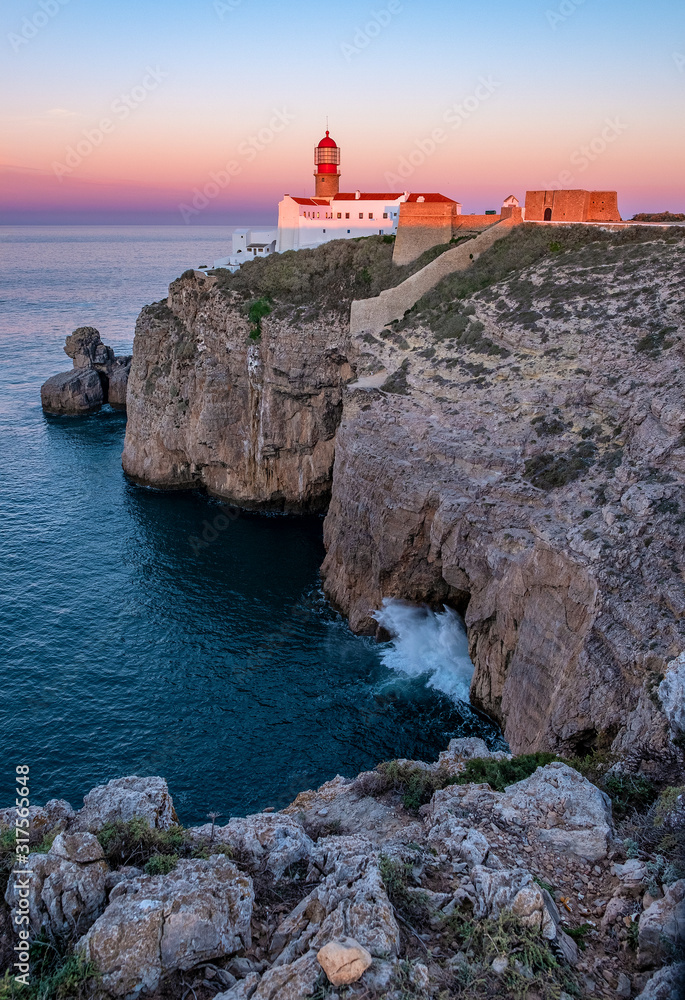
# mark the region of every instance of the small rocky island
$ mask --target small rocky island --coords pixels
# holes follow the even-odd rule
[[[41,404],[46,413],[56,415],[79,415],[95,411],[107,402],[116,409],[126,409],[126,393],[131,356],[115,356],[113,349],[103,344],[98,330],[92,327],[80,327],[67,337],[64,352],[74,361],[72,370],[52,376],[41,387]]]

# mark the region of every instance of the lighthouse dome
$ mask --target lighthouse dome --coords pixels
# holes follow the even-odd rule
[[[325,136],[318,144],[318,148],[336,148],[336,144],[334,140],[330,138],[330,134],[327,129]]]

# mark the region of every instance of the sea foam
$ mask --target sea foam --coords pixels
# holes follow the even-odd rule
[[[474,668],[468,654],[468,642],[463,621],[457,612],[446,606],[443,612],[435,612],[424,606],[386,598],[374,617],[393,637],[382,650],[381,657],[385,665],[394,671],[416,679],[424,678],[427,686],[442,692],[454,700],[468,702],[470,684]]]

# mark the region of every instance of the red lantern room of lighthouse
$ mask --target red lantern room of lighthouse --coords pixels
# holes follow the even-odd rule
[[[325,136],[315,149],[315,197],[331,198],[339,193],[340,159],[340,149],[330,136],[328,129]]]

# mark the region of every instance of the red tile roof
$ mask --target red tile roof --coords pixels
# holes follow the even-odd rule
[[[301,205],[305,205],[319,207],[330,204],[327,199],[302,198],[290,196],[297,204]]]
[[[406,201],[411,202],[417,202],[419,198],[423,198],[424,202],[455,203],[455,200],[447,197],[438,193],[419,193],[411,193]]]
[[[404,192],[394,193],[361,193],[357,199],[356,192],[350,193],[339,193],[333,197],[333,201],[342,200],[348,201],[363,200],[388,201],[394,201],[403,196]]]

